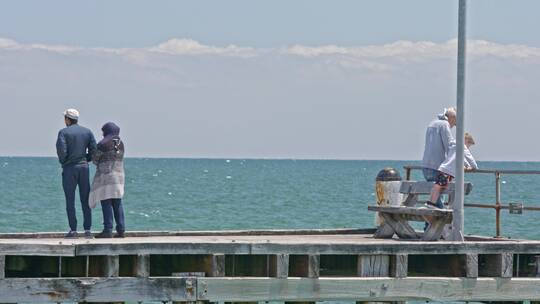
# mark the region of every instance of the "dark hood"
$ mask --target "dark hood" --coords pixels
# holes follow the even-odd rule
[[[105,137],[110,136],[119,136],[120,132],[120,128],[114,123],[113,122],[109,122],[104,125],[103,126],[101,130],[103,131],[103,134]]]
[[[109,122],[104,125],[103,125],[102,129],[104,137],[98,144],[98,149],[103,150],[107,150],[111,148],[111,143],[113,139],[118,138],[120,133],[120,129],[116,124],[112,122]]]

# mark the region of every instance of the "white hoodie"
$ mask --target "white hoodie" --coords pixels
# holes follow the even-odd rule
[[[451,146],[449,149],[448,155],[445,160],[440,166],[438,170],[455,178],[456,162],[456,146]],[[478,166],[472,154],[469,149],[465,145],[464,150],[464,164],[466,167],[470,167],[474,169],[478,169]]]

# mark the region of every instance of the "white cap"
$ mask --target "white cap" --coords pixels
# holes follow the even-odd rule
[[[64,116],[72,119],[77,120],[79,119],[79,111],[75,109],[68,109],[63,112]]]

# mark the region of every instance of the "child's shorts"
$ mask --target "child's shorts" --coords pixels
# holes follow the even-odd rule
[[[447,184],[453,180],[453,176],[440,172],[439,173],[435,182],[436,184],[443,187],[449,185]]]

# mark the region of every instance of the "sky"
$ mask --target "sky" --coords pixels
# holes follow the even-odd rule
[[[304,158],[329,159],[421,159],[426,125],[446,107],[455,105],[456,75],[457,0],[246,1],[34,1],[2,1],[0,14],[0,156],[55,156],[54,144],[58,130],[63,127],[62,110],[73,107],[81,111],[80,123],[92,129],[99,140],[101,125],[111,120],[120,125],[129,157]],[[469,0],[466,130],[473,134],[477,143],[472,151],[479,160],[523,160],[540,161],[540,144],[536,117],[540,111],[538,80],[540,75],[540,17],[540,1],[530,0]]]

